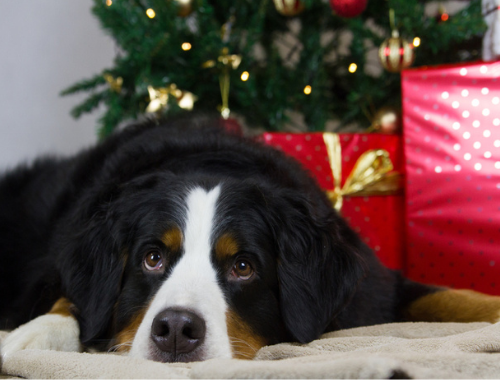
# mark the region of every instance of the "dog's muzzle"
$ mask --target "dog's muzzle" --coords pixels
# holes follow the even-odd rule
[[[168,308],[157,314],[152,323],[151,330],[151,338],[157,348],[156,357],[155,359],[164,362],[184,362],[202,360],[202,351],[201,346],[204,341],[206,332],[206,325],[204,319],[192,311],[186,309],[174,308]]]

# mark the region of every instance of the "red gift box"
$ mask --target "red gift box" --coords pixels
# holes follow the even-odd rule
[[[406,275],[415,280],[460,288],[469,288],[492,294],[500,294],[500,79],[500,62],[490,63],[474,63],[410,69],[402,73],[404,137],[404,147],[406,162],[407,194],[407,240],[408,246]]]
[[[404,198],[401,193],[397,195],[344,196],[341,213],[350,225],[376,253],[383,263],[390,268],[399,269],[403,268],[404,234]],[[328,152],[323,133],[294,134],[290,133],[264,133],[262,137],[264,142],[281,150],[300,161],[305,168],[316,178],[319,185],[326,191],[332,193],[335,187],[334,178],[330,161],[332,154]],[[359,158],[367,151],[384,149],[393,163],[394,171],[402,173],[404,169],[401,137],[396,135],[368,134],[338,134],[341,152],[341,176],[340,186],[344,186],[348,176],[353,170]]]

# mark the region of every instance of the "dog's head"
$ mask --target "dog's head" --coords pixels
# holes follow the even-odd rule
[[[165,362],[205,360],[214,357],[252,358],[259,348],[265,345],[291,340],[306,342],[317,338],[348,300],[362,274],[356,236],[331,209],[318,189],[308,193],[299,188],[283,186],[258,176],[242,179],[212,174],[208,176],[175,174],[165,170],[155,170],[118,185],[112,183],[92,191],[71,214],[65,226],[67,236],[60,247],[64,291],[76,307],[83,343],[89,345],[105,342],[120,351],[129,351],[131,355]]]

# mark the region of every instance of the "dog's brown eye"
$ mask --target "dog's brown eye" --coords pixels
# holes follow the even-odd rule
[[[163,268],[163,261],[161,253],[157,251],[149,251],[145,256],[143,261],[144,265],[145,268],[149,271],[161,271]]]
[[[251,265],[248,261],[244,260],[238,260],[234,265],[232,269],[232,275],[237,278],[241,280],[247,280],[251,278],[254,272],[254,271]]]

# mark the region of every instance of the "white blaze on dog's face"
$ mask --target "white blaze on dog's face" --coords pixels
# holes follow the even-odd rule
[[[270,203],[258,185],[226,180],[210,187],[200,186],[166,177],[153,182],[147,177],[132,184],[129,191],[125,191],[114,209],[115,225],[125,232],[118,243],[124,260],[118,299],[114,302],[110,332],[111,340],[108,347],[120,352],[128,352],[133,356],[166,362],[197,361],[218,357],[252,359],[261,346],[290,340],[281,313],[274,229],[269,227]]]
[[[184,253],[154,297],[146,313],[134,338],[130,354],[136,357],[142,357],[162,361],[204,360],[213,357],[231,357],[231,347],[227,331],[226,320],[227,304],[217,280],[217,273],[210,260],[212,232],[217,200],[221,189],[217,187],[209,191],[199,188],[192,189],[187,198],[187,212],[183,243]],[[161,350],[154,341],[156,323],[159,334],[180,334],[184,332],[160,331],[174,328],[169,325],[168,319],[174,319],[174,324],[186,324],[175,328],[187,330],[188,336],[183,338],[189,340],[200,340],[199,345],[190,351],[193,342],[179,343],[181,352],[176,354],[174,359],[171,354]],[[167,315],[163,318],[167,326],[162,326],[161,318],[165,310]],[[205,334],[201,331],[190,332],[189,330],[205,330]],[[179,339],[178,336],[170,339]]]

